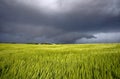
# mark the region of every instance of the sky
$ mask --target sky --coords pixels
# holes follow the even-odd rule
[[[28,43],[115,43],[120,42],[120,0],[0,0],[0,42],[9,42]]]

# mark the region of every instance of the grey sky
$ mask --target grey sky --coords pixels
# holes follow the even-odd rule
[[[0,42],[46,42],[65,43],[81,43],[108,42],[120,42],[120,0],[0,0]],[[109,38],[106,37],[109,36]],[[117,35],[118,37],[115,36]]]

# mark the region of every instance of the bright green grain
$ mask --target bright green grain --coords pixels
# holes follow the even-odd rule
[[[120,79],[120,44],[72,44],[66,45],[68,44],[50,45],[42,45],[22,44],[0,44],[0,79]]]

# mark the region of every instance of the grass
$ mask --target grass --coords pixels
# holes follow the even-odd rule
[[[2,44],[1,42],[0,47],[0,79],[120,79],[120,45],[119,43],[113,44],[72,44],[66,45],[68,44],[48,45],[43,45],[23,44]]]

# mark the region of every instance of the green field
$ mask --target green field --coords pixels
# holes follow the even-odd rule
[[[0,47],[0,79],[120,79],[120,45],[119,43],[113,44],[68,44],[48,45],[44,45],[24,44],[2,44],[1,42]]]

